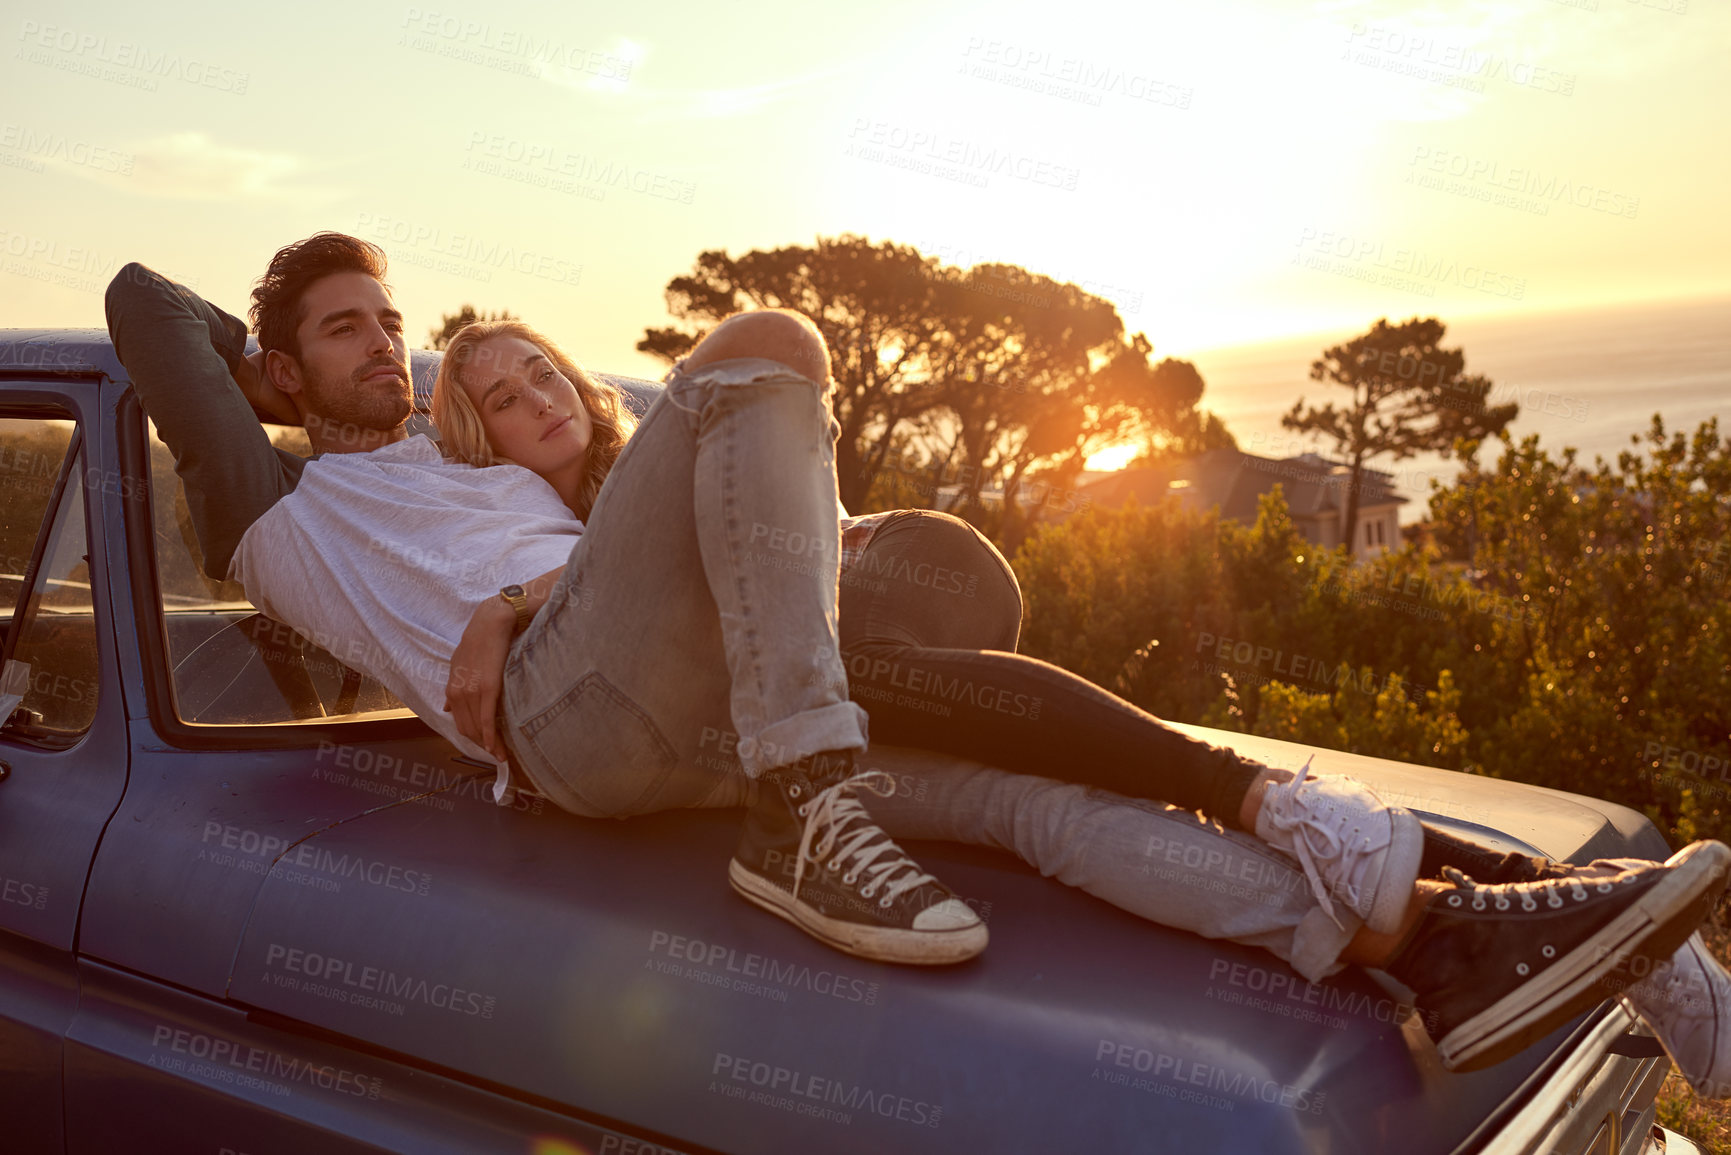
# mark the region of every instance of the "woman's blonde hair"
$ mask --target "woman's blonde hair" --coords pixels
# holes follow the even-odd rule
[[[575,364],[554,342],[520,320],[473,322],[458,332],[444,352],[433,391],[432,414],[446,455],[479,467],[515,463],[491,449],[481,418],[458,377],[480,344],[496,336],[515,336],[535,345],[575,388],[591,419],[592,431],[583,483],[578,494],[578,516],[587,520],[599,489],[637,423],[636,419],[624,405],[620,390],[595,378]]]

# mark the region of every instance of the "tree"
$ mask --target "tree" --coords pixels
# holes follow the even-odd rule
[[[1151,467],[1171,459],[1198,455],[1217,448],[1238,449],[1237,441],[1217,414],[1194,406],[1176,413],[1163,427],[1151,426],[1145,431],[1146,446],[1130,464],[1130,468]],[[1187,383],[1174,386],[1177,391],[1192,393],[1199,399],[1203,389],[1202,377],[1190,362],[1167,358],[1156,365],[1156,372],[1184,378]]]
[[[993,487],[1004,494],[997,536],[1008,549],[1019,543],[1028,519],[1018,498],[1037,484],[1045,494],[1070,489],[1091,454],[1142,433],[1176,428],[1193,412],[1203,390],[1203,380],[1190,363],[1169,359],[1153,364],[1151,345],[1142,333],[1127,338],[1114,305],[1078,288],[1009,265],[982,265],[969,270],[935,267],[930,274],[941,288],[935,299],[948,323],[936,333],[931,346],[938,370],[932,385],[946,420],[930,424],[923,442],[931,455],[962,465],[956,510],[976,519],[983,513],[982,490]]]
[[[1009,493],[1040,478],[1052,482],[1079,472],[1086,454],[1153,424],[1180,421],[1200,397],[1201,379],[1180,362],[1150,363],[1151,348],[1143,335],[1127,338],[1114,306],[1077,288],[1007,265],[947,266],[909,246],[848,235],[818,239],[815,245],[751,251],[735,258],[719,250],[700,253],[692,273],[672,279],[665,290],[668,310],[684,327],[650,328],[636,348],[671,362],[688,352],[709,329],[731,314],[753,308],[782,307],[799,311],[815,321],[831,349],[835,413],[841,428],[836,461],[842,500],[851,510],[862,510],[873,483],[886,469],[902,470],[910,457],[960,485],[963,503],[977,507],[982,489],[1003,486]]]
[[[1463,350],[1440,348],[1446,326],[1435,318],[1414,318],[1394,327],[1383,317],[1367,332],[1348,343],[1328,349],[1311,367],[1310,378],[1350,388],[1352,400],[1347,407],[1307,407],[1301,396],[1281,421],[1284,428],[1306,433],[1321,433],[1335,442],[1335,453],[1350,466],[1344,541],[1352,543],[1356,530],[1363,468],[1367,460],[1388,453],[1398,461],[1428,450],[1449,457],[1457,440],[1476,442],[1501,432],[1518,413],[1518,404],[1488,405],[1492,382],[1482,375],[1465,375]]]
[[[926,263],[914,248],[845,236],[819,240],[815,247],[794,246],[748,252],[736,259],[719,250],[700,253],[692,273],[670,280],[666,290],[667,310],[690,328],[648,329],[636,348],[673,362],[691,350],[708,330],[730,315],[755,308],[780,307],[801,312],[816,323],[829,345],[837,390],[832,402],[841,430],[836,452],[841,499],[851,509],[858,509],[892,442],[905,424],[919,420],[937,405],[922,358],[935,330],[932,282],[924,276]]]
[[[490,321],[516,320],[521,319],[504,309],[495,314],[480,314],[472,305],[465,303],[457,313],[442,315],[441,324],[429,331],[429,343],[425,347],[434,350],[444,350],[459,331],[472,323]]]

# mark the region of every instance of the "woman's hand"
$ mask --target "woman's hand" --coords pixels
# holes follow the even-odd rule
[[[504,761],[509,757],[504,742],[495,725],[496,713],[502,690],[503,672],[515,627],[516,613],[512,606],[501,598],[489,597],[475,610],[452,656],[444,708],[451,713],[460,733]]]

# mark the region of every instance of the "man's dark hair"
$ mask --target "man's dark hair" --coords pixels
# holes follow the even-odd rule
[[[334,273],[363,272],[383,283],[387,264],[385,251],[372,243],[338,232],[323,232],[279,249],[253,290],[250,316],[262,350],[281,350],[299,360],[298,327],[306,319],[302,300],[307,289],[316,281]]]

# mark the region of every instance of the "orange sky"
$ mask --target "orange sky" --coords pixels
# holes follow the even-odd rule
[[[101,325],[101,287],[118,264],[136,258],[176,274],[233,311],[276,246],[325,227],[378,239],[393,256],[393,282],[416,335],[464,302],[523,314],[599,369],[656,374],[660,367],[632,349],[645,326],[667,323],[661,289],[703,249],[769,247],[847,231],[906,242],[955,262],[1011,261],[1107,295],[1163,355],[1287,333],[1363,327],[1380,315],[1499,313],[1731,290],[1731,228],[1722,209],[1731,157],[1721,122],[1731,84],[1715,53],[1731,39],[1728,9],[1694,0],[1547,0],[1461,5],[1224,3],[1202,5],[886,4],[863,10],[749,2],[732,8],[509,3],[454,10],[311,2],[289,19],[234,5],[219,20],[104,3],[10,19],[8,65],[0,79],[0,295],[6,325]]]

